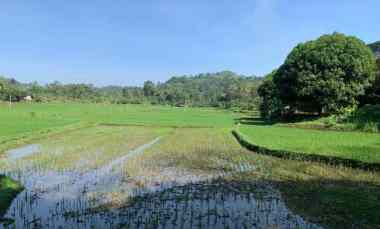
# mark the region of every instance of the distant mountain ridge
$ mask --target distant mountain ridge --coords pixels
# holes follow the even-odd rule
[[[369,49],[370,47],[372,51],[373,51],[377,58],[380,58],[380,41],[375,42],[370,44],[368,44]]]

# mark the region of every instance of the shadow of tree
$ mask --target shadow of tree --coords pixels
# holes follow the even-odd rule
[[[260,181],[253,179],[249,181],[227,180],[219,178],[210,181],[193,183],[181,186],[175,186],[171,188],[141,196],[134,197],[126,203],[123,207],[119,208],[120,214],[127,218],[121,226],[123,228],[221,228],[315,228],[319,228],[318,225],[304,221],[301,217],[290,212],[281,198],[279,192],[273,188],[271,184],[265,181]],[[101,211],[110,211],[113,206],[105,206]]]
[[[296,213],[306,217],[310,222],[320,223],[330,228],[340,228],[344,229],[349,228],[380,228],[380,185],[368,182],[358,182],[346,180],[318,179],[308,180],[309,181],[301,180],[277,181],[274,186],[281,191],[283,198],[288,206]]]
[[[264,125],[285,124],[293,124],[298,122],[313,121],[318,119],[322,116],[312,115],[296,114],[288,117],[284,117],[281,119],[276,119],[270,120],[262,118],[261,117],[257,115],[251,116],[246,116],[234,119],[235,123],[239,123],[245,125]]]
[[[155,228],[162,224],[172,228],[185,226],[195,227],[218,228],[231,225],[259,228],[273,226],[296,228],[315,228],[319,225],[328,228],[335,228],[339,229],[354,228],[375,229],[380,227],[380,185],[369,182],[359,182],[348,180],[318,179],[302,180],[286,180],[276,181],[265,179],[246,179],[240,180],[229,180],[219,179],[206,182],[193,183],[141,196],[134,197],[121,207],[121,214],[129,218],[126,223],[122,225],[126,228],[147,226]],[[104,206],[100,211],[110,211],[113,206]],[[302,216],[305,220],[295,220],[296,215]],[[274,194],[279,191],[281,196]]]
[[[276,123],[273,121],[266,120],[262,118],[258,117],[240,117],[242,118],[237,118],[233,121],[235,121],[235,123],[239,123],[245,125],[258,125],[263,126],[272,125]]]

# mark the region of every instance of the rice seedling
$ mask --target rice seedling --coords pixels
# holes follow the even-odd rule
[[[346,228],[350,227],[365,228],[375,228],[379,226],[380,173],[372,171],[365,171],[315,162],[293,161],[257,154],[242,147],[231,134],[229,127],[166,127],[158,126],[152,127],[135,125],[129,126],[108,123],[55,134],[23,147],[3,153],[0,162],[0,173],[18,180],[25,186],[25,190],[18,195],[4,217],[14,219],[14,227],[28,228],[40,227],[59,228],[65,226],[84,228],[224,228]],[[5,227],[5,223],[0,223],[0,227]]]

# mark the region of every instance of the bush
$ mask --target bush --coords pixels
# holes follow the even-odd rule
[[[356,128],[364,131],[373,132],[380,132],[380,105],[366,105],[359,109],[350,116],[348,117],[347,121],[352,122],[355,126]]]

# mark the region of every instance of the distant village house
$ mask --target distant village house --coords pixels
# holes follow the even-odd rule
[[[33,100],[32,96],[25,96],[24,99],[26,101],[32,101]]]

